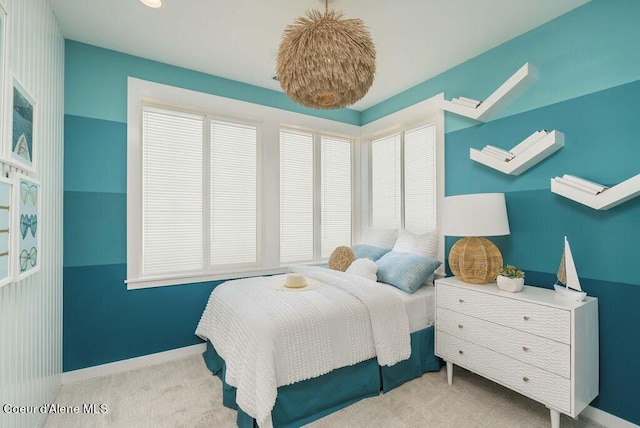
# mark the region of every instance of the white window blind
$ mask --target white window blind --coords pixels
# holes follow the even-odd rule
[[[253,126],[212,120],[210,125],[210,265],[231,265],[257,262],[257,190],[256,186],[257,172],[256,168],[257,150],[257,128]]]
[[[350,140],[287,129],[282,129],[280,135],[280,263],[302,262],[328,258],[336,247],[351,244],[352,226],[352,152]]]
[[[337,246],[350,246],[352,233],[352,181],[351,142],[347,140],[325,137],[321,137],[321,258],[328,258]]]
[[[435,124],[429,124],[371,141],[371,228],[396,229],[403,228],[417,234],[429,232],[437,227],[436,218],[436,128]]]
[[[280,137],[280,263],[313,260],[314,256],[314,242],[313,238],[314,228],[313,216],[314,212],[313,161],[313,134],[281,129]]]
[[[436,228],[436,158],[435,125],[428,125],[405,132],[404,137],[404,207],[405,217],[404,228],[416,234],[422,234],[431,231]]]
[[[371,224],[372,228],[389,229],[396,229],[401,228],[401,134],[395,134],[371,142]]]
[[[144,275],[185,271],[201,269],[203,264],[203,169],[202,165],[203,117],[183,113],[146,108],[143,112],[142,188],[142,259],[141,268]]]
[[[360,135],[359,126],[307,116],[304,121],[305,130],[295,126],[288,128],[282,123],[299,123],[299,114],[260,105],[182,89],[129,77],[127,84],[127,289],[135,289],[193,283],[279,273],[293,263],[319,261],[336,242],[348,242],[348,227],[341,226],[352,216],[350,200],[343,207],[340,198],[357,200],[350,179],[344,190],[336,187],[343,176],[353,175],[356,168],[346,147],[350,135]],[[282,229],[282,262],[280,256],[280,229]],[[341,162],[343,166],[326,163],[330,161]],[[278,163],[282,155],[282,173]],[[331,138],[322,143],[322,136]]]

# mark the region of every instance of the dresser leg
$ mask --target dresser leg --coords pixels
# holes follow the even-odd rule
[[[550,410],[551,428],[560,428],[560,413],[557,411],[552,409],[548,409]]]
[[[453,377],[453,365],[451,362],[447,361],[446,363],[447,375],[447,380],[449,385],[452,385]]]

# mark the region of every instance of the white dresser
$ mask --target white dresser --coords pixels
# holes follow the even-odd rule
[[[458,365],[540,402],[550,409],[551,427],[559,428],[560,412],[575,418],[598,394],[599,370],[598,331],[598,299],[587,297],[583,302],[573,302],[558,295],[552,290],[528,286],[516,294],[500,290],[495,283],[479,285],[465,283],[453,277],[436,280],[436,326],[435,353],[446,361],[449,385],[453,380],[453,364]]]

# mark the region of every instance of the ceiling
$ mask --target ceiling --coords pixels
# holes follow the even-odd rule
[[[160,9],[151,9],[134,0],[49,0],[52,6],[65,38],[279,91],[279,83],[271,78],[275,73],[275,59],[281,35],[285,27],[308,9],[325,9],[323,0],[166,0]],[[583,4],[589,0],[331,0],[329,7],[344,11],[346,18],[361,18],[370,29],[377,51],[377,65],[376,78],[368,94],[350,108],[363,110],[434,76],[483,52],[542,24]]]

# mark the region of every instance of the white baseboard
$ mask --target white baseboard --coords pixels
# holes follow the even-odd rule
[[[204,343],[190,346],[162,352],[110,363],[62,373],[62,383],[63,385],[75,382],[113,374],[132,370],[148,366],[162,363],[192,355],[201,354],[206,350],[206,343]]]
[[[633,423],[601,410],[591,406],[587,406],[581,413],[581,415],[595,422],[608,428],[640,428],[639,426]]]

